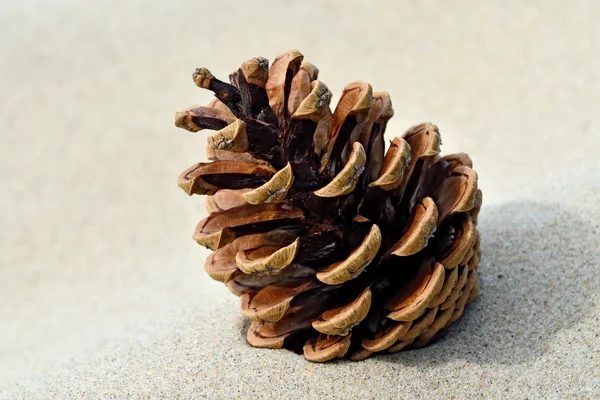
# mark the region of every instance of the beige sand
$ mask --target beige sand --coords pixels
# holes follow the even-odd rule
[[[113,0],[98,2],[55,1],[5,2],[0,8],[0,208],[0,397],[8,399],[137,398],[378,398],[600,398],[600,157],[600,3],[596,1],[428,1],[416,2],[319,1],[272,5],[267,2],[126,2]],[[397,113],[388,128],[390,138],[415,123],[430,120],[441,127],[444,152],[465,151],[472,154],[486,202],[480,221],[483,238],[482,295],[443,341],[427,349],[354,363],[312,364],[291,352],[254,349],[245,344],[237,298],[206,276],[201,266],[206,253],[190,239],[194,224],[204,213],[202,198],[189,198],[174,184],[178,172],[204,156],[204,136],[194,136],[172,126],[174,112],[191,104],[208,102],[210,95],[192,85],[191,71],[202,64],[223,77],[242,61],[255,55],[272,57],[294,46],[321,69],[321,78],[337,94],[348,81],[360,79],[391,93]]]

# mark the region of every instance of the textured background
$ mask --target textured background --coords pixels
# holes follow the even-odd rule
[[[45,1],[9,2],[0,2],[0,342],[0,396],[7,399],[86,398],[316,398],[469,398],[600,398],[600,171],[600,1],[323,1],[273,2]],[[388,139],[423,120],[437,123],[444,139],[443,152],[466,151],[472,155],[485,198],[480,221],[484,256],[481,267],[482,293],[443,341],[426,349],[354,363],[312,364],[289,352],[252,349],[245,344],[237,300],[225,287],[205,276],[202,266],[206,252],[191,240],[192,227],[204,214],[202,198],[188,198],[174,183],[179,172],[204,156],[204,137],[173,128],[174,111],[210,100],[210,94],[195,87],[190,72],[203,65],[222,78],[247,59],[260,54],[270,59],[294,46],[321,69],[320,77],[336,95],[348,81],[360,79],[392,94],[396,115],[388,126]]]

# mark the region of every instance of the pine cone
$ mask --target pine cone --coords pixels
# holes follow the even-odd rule
[[[366,82],[354,82],[345,87],[333,114],[329,107],[331,93],[317,78],[318,68],[303,61],[303,55],[293,50],[277,57],[269,69],[267,59],[254,57],[229,76],[231,84],[220,81],[203,67],[192,75],[197,86],[213,91],[216,98],[207,106],[194,106],[176,114],[175,125],[193,132],[208,129],[217,131],[208,136],[207,153],[212,162],[195,164],[181,174],[177,183],[187,194],[207,195],[208,217],[198,223],[193,236],[196,242],[214,251],[206,260],[205,269],[212,278],[224,282],[233,293],[241,297],[241,313],[252,321],[246,338],[253,347],[288,348],[303,353],[308,360],[322,362],[344,356],[357,361],[379,352],[388,353],[425,346],[437,338],[462,315],[464,307],[478,296],[477,268],[481,255],[479,234],[475,226],[483,198],[469,157],[465,154],[439,156],[441,140],[437,127],[427,122],[410,128],[403,136],[393,139],[384,157],[384,131],[394,111],[387,92],[374,92]]]

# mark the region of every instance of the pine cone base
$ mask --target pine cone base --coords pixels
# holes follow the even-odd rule
[[[205,262],[206,272],[240,297],[242,314],[252,321],[246,341],[254,347],[295,350],[316,363],[344,357],[358,361],[377,353],[390,353],[423,347],[439,338],[463,313],[465,306],[479,295],[477,268],[481,257],[480,237],[476,227],[482,198],[470,157],[463,153],[440,156],[441,138],[437,126],[428,123],[412,126],[403,136],[394,138],[385,151],[384,132],[394,112],[387,92],[373,92],[369,84],[357,81],[346,86],[333,113],[329,107],[331,96],[328,88],[317,79],[319,69],[304,60],[298,51],[292,50],[276,58],[271,66],[262,56],[247,61],[229,77],[230,84],[219,80],[203,67],[192,75],[197,86],[213,91],[216,98],[206,106],[194,106],[175,114],[175,126],[191,131],[214,130],[207,138],[207,155],[211,162],[194,164],[180,175],[177,183],[188,194],[208,195],[206,205],[209,216],[198,223],[193,236],[196,242],[214,251]]]

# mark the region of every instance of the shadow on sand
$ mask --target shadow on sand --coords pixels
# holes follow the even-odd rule
[[[546,351],[552,336],[563,329],[574,327],[582,318],[593,311],[592,297],[600,284],[600,280],[597,267],[600,263],[600,249],[596,246],[585,246],[587,236],[599,234],[600,228],[557,204],[526,202],[515,202],[483,207],[479,227],[482,237],[483,258],[479,268],[481,283],[480,297],[467,308],[462,318],[453,325],[443,339],[425,349],[397,353],[382,360],[410,365],[438,364],[444,360],[461,359],[478,363],[506,364],[525,363],[540,358]]]

